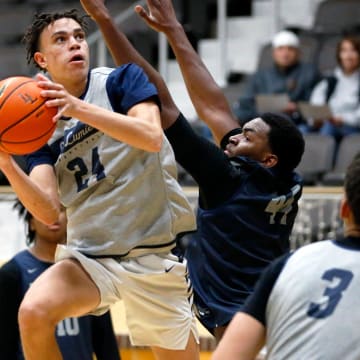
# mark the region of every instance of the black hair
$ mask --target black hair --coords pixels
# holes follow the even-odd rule
[[[354,158],[348,167],[346,173],[344,184],[345,192],[348,204],[353,214],[355,223],[360,226],[360,152]]]
[[[35,235],[36,234],[34,230],[31,230],[30,223],[31,219],[33,218],[32,214],[28,211],[20,201],[19,199],[16,199],[14,205],[13,204],[13,209],[18,211],[19,217],[24,220],[25,224],[25,226],[26,244],[29,246],[33,244],[34,243]]]
[[[305,142],[302,134],[290,118],[283,114],[271,113],[263,113],[260,117],[265,123],[269,125],[270,129],[268,136],[269,145],[272,151],[278,158],[277,169],[282,172],[292,172],[299,164],[303,155],[305,146]]]
[[[25,45],[27,54],[26,56],[28,64],[32,63],[41,70],[43,70],[36,62],[34,59],[34,55],[39,49],[39,39],[41,34],[46,27],[51,24],[57,20],[64,18],[70,18],[78,22],[82,29],[86,32],[88,28],[87,18],[88,20],[89,16],[87,15],[81,15],[77,9],[73,9],[62,12],[46,13],[38,13],[34,15],[34,18],[32,23],[27,29],[22,40]]]

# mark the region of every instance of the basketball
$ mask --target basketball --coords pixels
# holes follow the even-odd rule
[[[13,76],[0,81],[0,150],[15,155],[22,155],[30,153],[42,147],[49,139],[55,130],[56,124],[52,119],[56,114],[57,108],[49,108],[45,106],[46,99],[40,96],[41,89],[37,85],[37,81],[29,77],[17,76]]]

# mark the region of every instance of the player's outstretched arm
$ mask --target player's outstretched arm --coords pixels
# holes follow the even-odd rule
[[[187,37],[182,25],[178,21],[171,0],[147,0],[149,11],[148,13],[142,6],[136,6],[135,10],[151,28],[159,32],[163,32],[166,36],[174,52],[180,67],[188,91],[192,101],[199,116],[211,129],[216,140],[220,141],[225,134],[239,125],[231,110],[226,98],[221,89],[216,83],[199,56],[193,48]]]
[[[87,13],[97,24],[102,33],[108,48],[116,64],[119,65],[131,62],[136,64],[143,68],[152,83],[157,87],[162,106],[161,117],[163,129],[169,127],[177,118],[179,114],[179,111],[174,102],[162,77],[152,65],[144,59],[142,55],[134,48],[125,35],[114,22],[103,0],[81,0],[80,2]]]

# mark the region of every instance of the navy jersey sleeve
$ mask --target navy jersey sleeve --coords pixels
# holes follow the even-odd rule
[[[120,360],[120,355],[119,350],[113,328],[112,323],[110,312],[108,310],[104,315],[100,316],[91,316],[92,336],[93,348],[97,358],[97,360]]]
[[[34,167],[38,165],[46,164],[53,165],[54,161],[50,147],[47,143],[43,147],[36,151],[25,156],[27,173],[29,174]]]
[[[193,177],[199,186],[201,205],[204,208],[211,208],[216,206],[229,198],[237,188],[238,184],[234,179],[237,176],[231,163],[223,151],[211,141],[208,140],[204,137],[199,135],[195,132],[182,114],[180,115],[174,124],[165,130],[165,134],[169,141],[174,151],[177,162]]]
[[[243,307],[241,311],[246,313],[253,317],[266,326],[266,310],[268,299],[272,291],[274,285],[276,281],[287,261],[291,255],[291,253],[287,253],[272,262],[263,272],[256,284],[253,294],[248,298]]]
[[[151,83],[150,83],[148,78],[144,71],[138,66],[134,64],[127,64],[117,68],[110,74],[106,84],[107,91],[114,110],[120,113],[126,114],[130,108],[139,103],[150,99],[154,101],[159,105],[160,105],[156,87]]]
[[[10,261],[2,266],[0,269],[0,345],[0,359],[15,359],[18,351],[19,341],[19,332],[17,316],[19,307],[22,299],[21,286],[21,275],[19,269],[14,261]]]

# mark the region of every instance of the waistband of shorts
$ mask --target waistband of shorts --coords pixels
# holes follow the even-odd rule
[[[126,253],[120,254],[88,254],[84,252],[80,251],[84,256],[95,259],[108,258],[112,258],[116,260],[122,260],[128,258],[133,258],[149,254],[163,253],[167,253],[171,251],[175,246],[176,248],[177,238],[169,242],[164,244],[152,245],[142,245],[134,248],[130,250]]]

